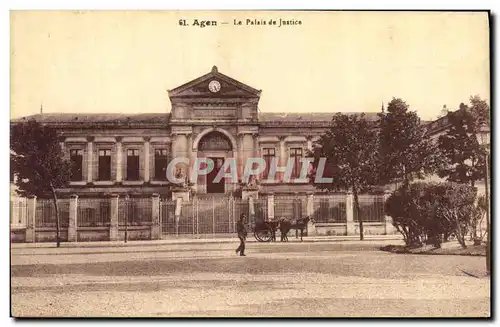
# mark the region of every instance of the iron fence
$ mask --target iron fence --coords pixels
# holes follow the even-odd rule
[[[160,209],[162,230],[163,235],[187,235],[234,234],[236,231],[236,223],[241,213],[245,213],[249,217],[249,205],[248,200],[237,199],[230,197],[194,197],[193,200],[180,202],[182,206],[176,210],[177,202],[168,200],[162,200]],[[176,217],[176,213],[180,214]]]
[[[358,197],[360,206],[361,214],[363,222],[385,222],[384,204],[384,200],[383,195],[359,195]],[[353,213],[355,222],[359,222],[359,214],[353,202]]]
[[[330,194],[326,195],[315,195],[313,201],[313,215],[312,217],[315,222],[322,223],[344,223],[347,221],[346,206],[346,198],[345,194]]]
[[[254,226],[256,222],[263,221],[267,221],[269,220],[268,213],[268,203],[267,198],[258,198],[253,201],[254,203],[254,215],[249,215],[250,219],[254,219],[249,221]]]
[[[306,216],[306,210],[307,196],[275,196],[274,201],[274,216],[278,219],[295,220],[303,218]]]
[[[127,225],[129,226],[152,225],[152,202],[151,198],[120,198],[118,204],[118,220],[119,226],[123,226]]]
[[[106,227],[110,225],[111,215],[111,204],[110,199],[93,199],[84,198],[78,199],[77,214],[77,221],[78,227]]]
[[[161,228],[163,235],[179,235],[236,234],[236,223],[243,212],[249,219],[249,227],[253,228],[258,221],[268,221],[268,197],[261,197],[252,201],[232,197],[206,196],[201,197],[195,196],[191,201],[179,202],[164,199],[159,202],[160,210]],[[313,195],[312,210],[312,218],[315,223],[347,223],[346,194]],[[152,224],[153,210],[153,198],[118,198],[118,220],[119,226],[147,226]],[[77,200],[77,227],[109,227],[111,219],[111,209],[112,200],[107,198],[99,199],[82,198]],[[309,209],[307,195],[291,196],[275,195],[274,200],[274,215],[275,219],[295,220],[306,217]],[[383,195],[358,195],[364,222],[385,222]],[[35,226],[39,228],[54,228],[56,224],[54,205],[52,199],[37,199],[36,204]],[[27,208],[27,201],[19,201],[11,199],[11,225],[19,225],[26,224]],[[70,199],[58,199],[61,228],[67,228],[69,223],[69,207]],[[354,221],[359,221],[359,213],[353,208]],[[252,208],[249,203],[254,203]],[[180,204],[179,208],[175,207]]]
[[[162,232],[165,234],[176,234],[175,227],[175,212],[176,202],[167,199],[163,199],[160,204],[160,215]]]
[[[53,200],[49,199],[40,199],[36,201],[36,219],[35,226],[38,228],[56,228],[56,219],[55,208]],[[67,228],[69,224],[69,199],[59,199],[58,202],[60,228]]]

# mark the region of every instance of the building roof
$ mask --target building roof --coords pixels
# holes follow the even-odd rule
[[[12,122],[20,122],[33,119],[41,123],[153,123],[168,122],[170,114],[168,113],[156,113],[134,114],[130,115],[126,114],[78,114],[56,113],[45,113],[43,114],[39,114],[13,119]]]
[[[146,123],[168,123],[170,115],[170,113],[163,113],[125,114],[111,114],[107,113],[101,114],[78,114],[56,113],[44,113],[13,119],[12,122],[20,122],[32,119],[42,123]],[[265,113],[259,113],[259,121],[264,122],[330,122],[335,112],[327,113],[288,113],[269,112]],[[377,120],[377,112],[365,113],[367,119],[372,120]],[[355,113],[347,113],[350,114],[357,114]]]
[[[323,122],[330,122],[335,114],[338,114],[335,112],[325,112],[295,113],[287,113],[270,112],[266,113],[259,113],[259,121],[266,122],[298,122],[302,121]],[[377,117],[378,112],[365,112],[365,118],[369,120],[378,120],[378,115]],[[351,115],[356,114],[361,114],[361,112],[351,113],[342,113],[345,114]]]

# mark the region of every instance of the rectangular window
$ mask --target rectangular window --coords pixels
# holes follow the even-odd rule
[[[290,151],[290,157],[293,161],[293,168],[291,177],[294,178],[299,178],[300,176],[301,168],[302,148],[291,148]]]
[[[156,149],[155,152],[154,164],[155,170],[155,179],[158,180],[166,180],[166,172],[168,163],[167,160],[167,150],[165,149]]]
[[[127,152],[127,180],[135,181],[139,180],[139,150],[137,149],[128,149]]]
[[[97,153],[99,153],[98,172],[98,180],[103,181],[110,181],[111,179],[111,150],[109,149],[102,149]]]
[[[275,149],[273,148],[264,148],[263,151],[263,158],[266,164],[265,171],[264,169],[263,175],[263,179],[267,179],[269,174],[270,169],[273,159],[275,156]]]
[[[70,152],[70,161],[71,165],[70,178],[71,181],[82,181],[83,179],[83,175],[82,171],[83,165],[83,150],[79,149],[71,149]]]

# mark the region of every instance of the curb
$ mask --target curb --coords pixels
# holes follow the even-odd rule
[[[198,244],[237,243],[239,239],[235,238],[214,239],[185,239],[147,240],[129,241],[126,243],[122,241],[110,241],[88,242],[61,242],[61,248],[86,248],[109,247],[134,247],[141,246],[148,247],[155,246],[193,244]],[[295,240],[287,242],[259,242],[254,239],[247,239],[247,243],[278,244],[290,244],[325,243],[352,242],[361,243],[367,243],[393,241],[401,241],[403,238],[394,237],[365,238],[362,242],[357,238],[305,238],[302,242],[299,240]],[[11,243],[11,250],[16,249],[45,248],[55,248],[55,242],[45,242],[43,243]]]

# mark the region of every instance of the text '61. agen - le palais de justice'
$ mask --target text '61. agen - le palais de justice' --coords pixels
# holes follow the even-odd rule
[[[226,25],[233,26],[271,26],[275,27],[290,26],[297,26],[302,25],[302,21],[297,19],[283,19],[279,18],[275,19],[263,19],[248,18],[244,19],[234,19],[225,21],[219,20],[212,20],[194,19],[190,20],[186,19],[179,19],[179,26],[191,26],[203,28],[208,27],[222,26]]]

